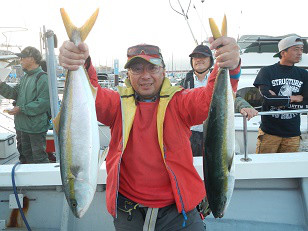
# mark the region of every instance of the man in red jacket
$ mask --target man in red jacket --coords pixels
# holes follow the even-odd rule
[[[98,88],[96,99],[96,105],[97,117],[100,122],[110,127],[111,131],[111,138],[108,155],[106,159],[107,175],[106,201],[108,211],[114,218],[114,223],[116,230],[141,230],[145,227],[149,230],[186,230],[195,231],[204,230],[203,223],[195,207],[206,196],[204,184],[193,165],[193,158],[189,138],[191,134],[190,127],[203,122],[207,117],[218,67],[228,67],[233,75],[240,73],[240,62],[238,46],[233,38],[221,37],[215,41],[211,40],[211,48],[216,50],[216,64],[209,78],[207,86],[194,89],[184,89],[178,86],[171,86],[169,79],[165,77],[165,64],[159,47],[145,44],[140,44],[127,49],[127,62],[125,66],[128,71],[128,77],[125,83],[127,87],[118,87],[118,92],[103,88],[99,86],[95,70],[90,60],[88,47],[84,42],[77,46],[68,41],[64,42],[60,49],[59,61],[62,66],[69,70],[76,70],[80,65],[84,65],[88,72],[92,85]],[[231,79],[233,90],[236,91],[238,79]]]

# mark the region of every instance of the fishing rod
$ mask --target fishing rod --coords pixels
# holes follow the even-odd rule
[[[182,11],[182,12],[183,13],[179,12],[173,8],[171,4],[171,0],[169,0],[170,7],[177,13],[183,16],[184,16],[185,20],[186,21],[190,31],[192,35],[193,39],[197,46],[198,44],[198,42],[195,37],[193,33],[190,25],[188,20],[188,16],[187,14],[189,10],[191,2],[191,0],[190,1],[189,5],[187,9],[187,12],[185,13],[181,4],[179,0],[177,0],[180,7]]]

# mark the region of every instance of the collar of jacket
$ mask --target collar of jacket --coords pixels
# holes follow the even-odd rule
[[[131,85],[129,79],[126,79],[125,82],[126,87],[118,87],[118,91],[121,97],[122,121],[122,132],[123,136],[122,140],[123,144],[122,149],[123,153],[127,144],[130,131],[132,127],[137,106],[135,102],[135,94],[134,90]],[[163,146],[163,126],[165,115],[166,109],[170,101],[175,93],[179,91],[183,90],[183,88],[179,86],[172,86],[169,79],[165,77],[162,86],[159,96],[159,103],[157,113],[157,123],[158,139],[162,155],[162,157],[164,153]]]
[[[29,76],[30,76],[38,72],[42,71],[41,67],[40,66],[37,68],[29,71],[25,69],[22,70]]]

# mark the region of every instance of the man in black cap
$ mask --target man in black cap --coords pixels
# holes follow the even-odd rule
[[[189,56],[191,65],[193,69],[187,73],[181,84],[184,88],[189,89],[207,86],[207,80],[210,73],[210,69],[213,65],[214,61],[212,53],[209,47],[202,44],[197,46]],[[191,127],[192,134],[190,138],[192,151],[194,156],[202,156],[202,151],[203,129],[203,124],[199,124],[201,125],[196,125]],[[250,104],[241,97],[237,96],[235,102],[235,110],[241,113],[249,119],[257,115],[258,113]],[[240,77],[240,73],[234,75],[230,74],[231,81]]]
[[[208,76],[210,72],[210,68],[212,67],[214,63],[214,59],[213,58],[212,53],[208,46],[202,44],[197,46],[189,56],[190,57],[190,61],[192,68],[192,70],[188,72],[186,76],[181,84],[185,89],[190,88],[188,89],[196,88],[200,86],[204,86],[206,85]]]
[[[39,51],[35,47],[28,46],[21,51],[21,53],[16,53],[17,56],[21,58],[20,62],[25,73],[24,77],[21,78],[19,83],[13,88],[3,82],[0,82],[0,93],[3,97],[16,100],[16,104],[13,109],[8,112],[9,114],[14,115],[15,126],[19,142],[20,162],[23,163],[48,163],[49,161],[45,150],[46,148],[46,134],[49,127],[50,103],[49,98],[48,81],[47,74],[41,69],[40,64],[42,57]]]

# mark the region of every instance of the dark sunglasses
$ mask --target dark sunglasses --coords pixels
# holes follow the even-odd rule
[[[151,45],[139,45],[135,46],[128,48],[127,53],[127,57],[131,57],[143,54],[148,55],[157,55],[159,57],[161,56],[161,52],[159,47]]]

